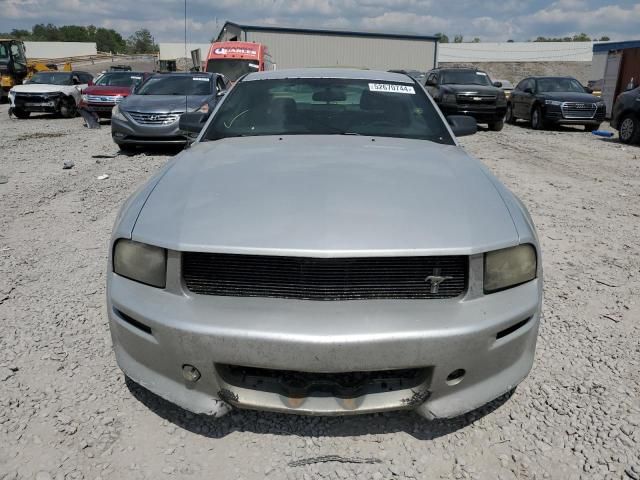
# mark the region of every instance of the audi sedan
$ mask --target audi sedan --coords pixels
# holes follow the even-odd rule
[[[134,89],[133,93],[116,104],[111,113],[111,125],[112,139],[123,150],[132,150],[137,146],[165,144],[185,145],[190,141],[189,137],[179,130],[179,120],[182,113],[197,111],[203,113],[209,113],[226,89],[224,77],[218,74],[197,73],[181,73],[155,74]]]
[[[156,394],[192,412],[220,416],[235,408],[317,415],[337,415],[411,409],[428,418],[460,416],[514,389],[528,374],[533,363],[540,316],[542,277],[539,245],[533,223],[523,204],[457,142],[455,135],[473,134],[477,128],[473,117],[444,117],[419,83],[403,74],[343,69],[302,69],[251,73],[239,80],[202,126],[203,113],[187,113],[180,120],[181,129],[200,133],[194,144],[173,159],[126,202],[116,220],[110,248],[107,282],[107,308],[116,359],[124,374]]]

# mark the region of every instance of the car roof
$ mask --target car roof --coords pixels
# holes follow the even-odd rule
[[[404,74],[383,71],[339,68],[300,68],[298,69],[288,69],[259,72],[253,72],[244,77],[242,81],[267,80],[299,78],[323,78],[352,79],[412,83],[413,80]]]
[[[214,72],[203,72],[197,71],[199,72],[153,72],[156,74],[169,76],[211,76],[211,77],[219,75],[218,73]]]
[[[531,77],[526,77],[526,79],[570,79],[577,80],[573,77],[569,76],[529,76]]]

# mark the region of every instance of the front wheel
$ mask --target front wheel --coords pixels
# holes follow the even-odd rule
[[[74,99],[70,98],[66,98],[61,101],[60,108],[60,115],[64,118],[72,118],[77,116],[77,107]]]
[[[503,129],[504,125],[504,121],[502,120],[499,121],[490,123],[489,122],[488,126],[491,131],[500,131]]]
[[[505,118],[506,123],[511,124],[511,125],[515,124],[517,119],[514,115],[513,109],[513,105],[509,104],[507,108],[507,110]]]
[[[13,115],[20,119],[26,119],[30,117],[31,113],[30,111],[26,111],[22,109],[18,108],[14,108],[12,111]]]
[[[636,143],[640,143],[640,120],[631,116],[627,116],[620,121],[619,132],[619,137],[621,142],[628,144]]]
[[[544,128],[542,113],[540,106],[535,106],[532,111],[531,118],[531,125],[532,129],[536,130],[540,130]]]

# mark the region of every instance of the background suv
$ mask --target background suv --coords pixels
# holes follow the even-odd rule
[[[611,126],[619,131],[619,137],[622,142],[640,144],[640,87],[623,93],[618,96],[613,107],[611,122]]]
[[[507,104],[506,97],[500,82],[492,82],[487,73],[476,69],[464,68],[448,68],[444,69],[434,69],[427,73],[425,86],[445,116],[452,115],[466,115],[474,117],[478,123],[487,123],[490,130],[498,131],[502,130]]]
[[[574,77],[529,77],[522,80],[516,87],[511,94],[506,117],[507,123],[515,123],[517,119],[530,120],[532,129],[541,129],[549,126],[563,124],[571,124],[584,125],[586,131],[597,130],[605,117],[606,109],[604,101],[600,98],[589,93]]]

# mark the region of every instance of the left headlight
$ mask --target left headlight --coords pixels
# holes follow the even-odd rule
[[[135,281],[163,289],[166,285],[166,250],[162,248],[124,239],[120,239],[115,244],[113,251],[113,271],[117,274]]]
[[[516,286],[534,279],[537,274],[537,258],[536,251],[533,245],[529,244],[525,244],[517,246],[485,253],[484,260],[484,293],[490,293]]]
[[[119,105],[115,104],[117,105],[113,107],[112,112],[112,119],[116,119],[126,121],[126,119],[120,110],[120,109]]]

